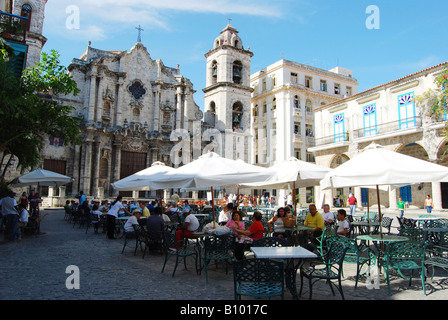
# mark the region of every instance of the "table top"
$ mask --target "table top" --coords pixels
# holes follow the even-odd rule
[[[380,222],[378,221],[354,221],[350,223],[350,225],[357,226],[379,226],[380,224]]]
[[[432,220],[436,220],[440,219],[439,217],[430,215],[421,215],[423,216],[415,217],[411,217],[408,219],[419,221]]]
[[[441,232],[448,232],[448,227],[423,227],[422,230],[428,232],[432,232],[436,233]]]
[[[302,247],[293,247],[287,246],[289,247],[251,247],[251,251],[254,253],[257,258],[267,258],[277,259],[300,258],[317,258],[317,255]]]
[[[298,231],[309,230],[313,230],[316,228],[312,227],[311,227],[303,225],[296,225],[298,226],[290,227],[284,227],[285,230],[290,231]]]
[[[384,235],[378,234],[372,234],[370,235],[360,235],[355,238],[358,240],[378,241],[385,242],[403,241],[407,241],[410,239],[409,238],[402,236],[391,235],[383,234]]]

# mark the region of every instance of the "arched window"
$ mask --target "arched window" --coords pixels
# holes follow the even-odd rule
[[[108,177],[108,160],[106,158],[102,158],[100,159],[100,163],[99,178],[102,179],[107,179]]]
[[[32,7],[28,4],[23,4],[21,10],[21,16],[24,17],[28,18],[27,23],[26,30],[29,31],[30,29],[31,21],[32,11]]]
[[[216,83],[217,81],[218,70],[216,69],[218,69],[218,65],[216,61],[213,61],[212,64],[212,83]]]
[[[300,99],[296,94],[294,97],[294,108],[299,109],[301,108]]]
[[[243,114],[243,107],[242,103],[238,101],[239,102],[235,102],[232,107],[232,125],[233,131],[234,131],[241,128],[241,122]]]
[[[241,62],[239,61],[235,61],[233,64],[233,82],[237,84],[239,84],[241,83],[242,75],[242,67],[243,67]]]
[[[305,105],[306,109],[306,112],[312,112],[312,104],[311,100],[307,99],[306,102],[306,107]]]
[[[216,106],[214,101],[211,101],[209,107],[209,111],[213,113],[217,112],[216,111]]]

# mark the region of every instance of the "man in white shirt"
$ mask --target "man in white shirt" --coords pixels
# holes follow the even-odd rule
[[[139,224],[138,219],[140,219],[141,215],[141,212],[137,210],[136,209],[126,222],[124,226],[124,230],[127,232],[134,232],[133,224]]]
[[[229,202],[223,209],[220,213],[218,219],[218,224],[223,225],[225,225],[229,220],[230,222],[231,218],[233,210],[233,203],[231,203]]]
[[[337,230],[337,234],[343,236],[347,236],[350,227],[349,223],[346,219],[346,211],[343,209],[339,209],[337,215],[338,222],[337,223],[338,228]]]
[[[335,216],[333,212],[330,212],[330,206],[328,204],[324,204],[323,207],[323,211],[322,215],[324,218],[324,219],[325,224],[330,224],[335,220]]]
[[[177,230],[175,235],[177,243],[178,243],[179,245],[183,238],[196,238],[196,235],[193,234],[193,232],[197,231],[199,227],[199,222],[195,215],[190,214],[190,210],[185,208],[182,212],[182,213],[185,218],[183,226],[179,229]]]

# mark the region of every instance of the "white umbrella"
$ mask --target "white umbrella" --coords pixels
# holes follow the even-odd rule
[[[295,213],[296,201],[295,192],[296,188],[305,187],[318,186],[320,182],[332,169],[311,163],[299,160],[291,156],[289,159],[277,162],[277,163],[267,169],[273,172],[273,176],[264,182],[258,183],[250,183],[242,185],[242,187],[248,187],[252,188],[263,187],[275,189],[293,189],[293,195],[294,211]]]
[[[324,179],[320,183],[322,189],[337,188],[356,186],[386,186],[390,185],[392,189],[399,186],[428,182],[448,182],[448,167],[443,166],[385,149],[379,145],[373,144],[364,149],[364,151],[352,159],[346,162],[325,175]]]
[[[405,185],[427,182],[448,182],[448,168],[443,166],[385,149],[381,145],[373,144],[365,148],[363,152],[326,174],[320,184],[322,190],[333,188],[338,188],[356,186],[376,186],[377,192],[378,207],[380,222],[381,224],[381,214],[379,194],[380,186],[384,187],[391,186],[391,189]]]
[[[213,187],[238,187],[242,184],[256,182],[262,182],[272,177],[273,173],[266,168],[256,166],[248,164],[243,161],[224,158],[213,152],[210,152],[201,156],[197,159],[172,171],[165,174],[157,174],[150,183],[150,187],[154,189],[177,188],[189,190],[204,190]]]
[[[320,182],[325,176],[332,169],[296,159],[297,158],[292,157],[287,160],[281,161],[268,168],[268,170],[273,172],[273,175],[267,180],[263,182],[253,183],[249,183],[242,185],[249,187],[260,187],[264,186],[273,188],[274,189],[286,189],[315,186],[319,185]]]
[[[20,186],[31,185],[36,184],[40,186],[52,186],[52,187],[64,185],[73,181],[74,180],[70,177],[51,171],[38,168],[26,174],[15,179],[12,184],[14,186]]]
[[[165,165],[164,163],[157,161],[152,164],[151,166],[129,176],[115,182],[111,184],[113,188],[119,190],[123,191],[142,190],[150,190],[149,184],[151,180],[155,175],[169,172],[176,169]]]
[[[150,183],[150,187],[154,189],[160,189],[177,188],[191,190],[201,190],[211,189],[212,199],[213,217],[215,212],[214,208],[213,187],[239,187],[242,183],[262,182],[268,179],[272,176],[272,172],[265,168],[248,164],[243,161],[224,158],[213,152],[210,152],[201,156],[197,159],[170,172],[156,175]]]

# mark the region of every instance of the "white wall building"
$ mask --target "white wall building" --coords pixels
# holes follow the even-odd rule
[[[322,105],[339,100],[344,97],[357,93],[358,82],[353,77],[351,70],[338,67],[329,71],[283,59],[251,75],[250,83],[254,91],[252,95],[252,127],[253,137],[252,159],[256,165],[271,166],[277,161],[285,160],[291,157],[295,157],[303,161],[314,162],[314,154],[306,149],[315,145],[315,132],[314,109]],[[305,204],[314,198],[314,188],[299,190],[301,204]],[[283,190],[278,196],[283,198]]]
[[[447,161],[444,153],[447,149],[446,137],[441,134],[441,129],[445,126],[444,119],[435,119],[428,117],[424,106],[415,102],[414,98],[431,88],[435,89],[434,78],[443,71],[447,64],[443,63],[359,93],[338,101],[318,107],[315,111],[316,137],[316,145],[308,148],[308,151],[316,153],[316,164],[334,168],[359,154],[365,147],[373,142],[382,145],[388,149],[435,163],[447,165]],[[417,185],[408,186],[389,192],[380,192],[381,205],[395,209],[399,195],[411,205],[422,208],[424,204],[424,199],[427,194],[432,195],[435,205],[435,209],[448,208],[448,183],[425,183]],[[348,196],[349,192],[354,192],[359,204],[367,205],[367,190],[355,187],[350,190],[348,188],[323,191],[325,198],[325,202],[330,203],[332,199],[338,195]],[[373,205],[378,202],[372,192],[368,204]]]

